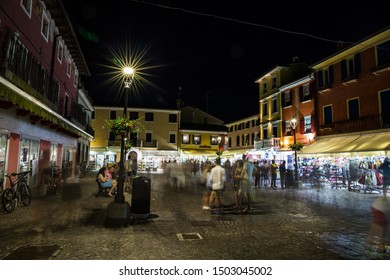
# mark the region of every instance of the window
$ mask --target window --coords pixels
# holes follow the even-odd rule
[[[306,84],[302,86],[301,89],[300,99],[302,103],[303,102],[306,101],[311,100],[311,97],[309,84]]]
[[[247,134],[245,136],[245,145],[250,145],[250,136],[251,135]]]
[[[390,63],[390,40],[381,44],[376,47],[377,52],[377,56],[378,66],[384,65]]]
[[[58,41],[57,54],[57,58],[60,63],[61,65],[62,63],[62,62],[64,51],[63,43],[59,40]]]
[[[285,91],[287,92],[283,92],[282,99],[283,107],[291,106],[292,105],[291,96],[291,91]]]
[[[174,132],[169,132],[169,143],[172,144],[176,144],[176,133]]]
[[[169,123],[177,123],[177,114],[169,114]]]
[[[263,139],[267,139],[268,137],[268,130],[265,126],[263,129]]]
[[[115,111],[110,111],[110,119],[113,120],[117,118],[117,112]]]
[[[72,62],[71,58],[68,59],[67,68],[67,75],[70,77],[71,76]]]
[[[278,135],[278,126],[274,125],[273,127],[272,125],[272,135],[273,137],[277,137]]]
[[[253,132],[251,135],[251,145],[254,145],[255,135]]]
[[[228,147],[232,147],[232,139],[233,138],[229,137],[228,142]]]
[[[23,8],[23,9],[29,17],[30,18],[31,18],[32,4],[32,0],[21,0],[20,4]]]
[[[146,112],[145,115],[145,121],[147,121],[152,122],[154,119],[154,113],[148,112]]]
[[[49,19],[44,10],[42,10],[42,17],[41,30],[41,34],[42,34],[46,41],[48,41],[49,33]]]
[[[354,55],[354,57],[349,58],[342,61],[341,62],[341,71],[342,79],[343,81],[352,79],[356,77],[356,75],[360,74],[360,54],[358,53]]]
[[[95,111],[92,111],[91,114],[91,119],[95,119]]]
[[[242,146],[248,145],[247,144],[245,140],[245,136],[243,135],[241,135],[241,140]]]
[[[304,116],[304,129],[303,133],[311,133],[311,125],[312,117],[310,116]]]
[[[237,135],[236,138],[236,146],[239,147],[240,145],[240,136]]]
[[[334,82],[333,65],[331,65],[326,69],[324,69],[317,72],[317,84],[318,88],[325,88],[330,87],[332,86]]]
[[[329,125],[333,123],[332,109],[332,105],[326,105],[328,106],[324,106],[323,109],[324,114],[324,118],[323,120],[325,125]]]
[[[262,106],[263,116],[269,115],[268,114],[268,105],[266,100],[265,104],[264,102]]]
[[[292,128],[291,121],[285,121],[285,135],[288,136],[292,136]]]
[[[218,136],[210,136],[210,144],[213,145],[218,145],[219,144],[218,141]]]
[[[275,89],[277,86],[277,79],[275,75],[273,78],[272,76],[272,89]]]
[[[146,132],[145,135],[145,142],[150,143],[152,142],[152,132]]]
[[[182,144],[190,144],[190,138],[189,134],[183,134],[182,137]]]
[[[248,120],[245,125],[245,128],[250,128],[250,122]]]
[[[359,103],[359,99],[357,98],[353,99],[348,100],[348,119],[351,120],[358,120],[360,117]]]
[[[201,143],[201,136],[199,135],[193,135],[193,144],[196,145],[200,145]]]
[[[233,132],[233,127],[232,125],[229,129],[229,132]]]
[[[109,136],[109,137],[108,141],[115,141],[116,139],[116,134],[114,132],[110,131]]]
[[[139,118],[139,116],[138,112],[130,112],[129,116],[130,118],[130,120],[135,120]]]
[[[273,98],[272,101],[272,113],[276,113],[278,110],[277,102],[277,98]]]
[[[252,120],[252,127],[255,127],[255,120]]]
[[[267,85],[265,81],[263,83],[263,93],[264,95],[267,91]]]
[[[78,70],[74,71],[74,86],[76,86],[77,88],[78,83],[78,79],[79,75],[78,74]]]

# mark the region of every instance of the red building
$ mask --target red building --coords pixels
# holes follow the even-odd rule
[[[360,41],[311,66],[315,74],[317,87],[316,100],[317,121],[318,125],[316,143],[304,148],[303,153],[342,153],[375,152],[379,155],[385,155],[390,148],[390,29],[386,29]]]
[[[74,176],[76,167],[79,162],[88,160],[89,148],[89,143],[93,138],[93,131],[90,125],[91,113],[93,109],[92,104],[85,89],[81,86],[80,77],[89,75],[88,68],[65,10],[61,1],[47,0],[30,0],[14,1],[0,0],[0,62],[2,66],[0,73],[0,179],[4,178],[4,173],[15,172],[31,169],[33,174],[29,177],[30,186],[37,191],[43,177],[43,169],[55,165],[63,169],[68,177]]]

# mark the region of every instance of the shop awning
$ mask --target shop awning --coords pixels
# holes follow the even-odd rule
[[[299,152],[305,154],[311,154],[334,153],[345,153],[362,152],[383,151],[390,150],[390,133],[379,133],[377,134],[354,135],[344,136],[339,136],[325,137],[320,139],[312,144],[306,146]]]

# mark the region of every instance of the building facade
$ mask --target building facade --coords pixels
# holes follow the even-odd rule
[[[227,127],[225,126],[223,121],[207,113],[196,107],[190,106],[185,106],[180,109],[180,123],[179,130],[181,159],[181,161],[190,160],[206,161],[217,156],[218,151],[223,152],[227,149],[228,139]]]
[[[283,66],[277,66],[268,71],[257,80],[255,82],[259,84],[260,137],[261,141],[256,144],[256,149],[262,151],[261,157],[268,160],[276,158],[284,158],[277,152],[284,146],[283,137],[289,131],[290,123],[283,114],[289,106],[295,105],[295,110],[291,109],[293,116],[298,116],[299,112],[297,105],[299,95],[294,93],[294,91],[289,91],[283,87],[302,77],[307,75],[310,71],[306,64],[298,62],[296,57],[294,63]],[[290,117],[288,112],[286,116]]]
[[[29,178],[29,183],[33,190],[40,185],[43,177],[43,169],[55,165],[63,169],[67,177],[74,176],[77,162],[87,158],[89,151],[89,143],[93,136],[93,132],[90,126],[90,119],[92,108],[87,92],[82,86],[80,80],[82,76],[88,76],[89,72],[72,27],[61,1],[1,1],[0,18],[0,61],[2,66],[0,76],[0,177],[4,178],[5,173],[22,171],[31,169],[32,174]]]
[[[176,109],[133,108],[129,108],[127,113],[130,119],[140,119],[141,122],[145,129],[137,134],[130,134],[129,138],[126,143],[131,143],[126,152],[127,154],[132,153],[136,155],[139,171],[156,171],[163,160],[179,160],[178,143],[180,111]],[[119,162],[120,158],[120,136],[113,133],[107,125],[107,121],[115,119],[123,115],[123,108],[117,107],[113,107],[95,106],[95,110],[92,122],[92,126],[95,132],[95,139],[91,142],[90,163],[97,168],[101,167],[106,163]]]
[[[240,157],[246,152],[255,148],[255,142],[257,145],[260,141],[260,119],[258,114],[254,115],[225,124],[228,129],[228,151],[223,154],[226,156],[231,155],[236,158]]]
[[[316,142],[308,147],[303,149],[303,153],[344,153],[353,154],[374,152],[378,155],[387,155],[390,145],[390,29],[386,29],[375,34],[311,66],[315,73],[317,89],[317,98],[318,128]]]

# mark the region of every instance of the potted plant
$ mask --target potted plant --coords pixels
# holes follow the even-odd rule
[[[296,151],[297,151],[297,152],[302,150],[303,146],[302,143],[299,142],[295,144],[290,144],[289,147],[291,150]]]
[[[128,116],[122,116],[124,117],[119,117],[116,119],[107,121],[107,126],[116,134],[120,135],[124,135],[129,132],[136,133],[141,131],[144,130],[144,127],[140,120],[142,120],[140,118],[131,120]]]

